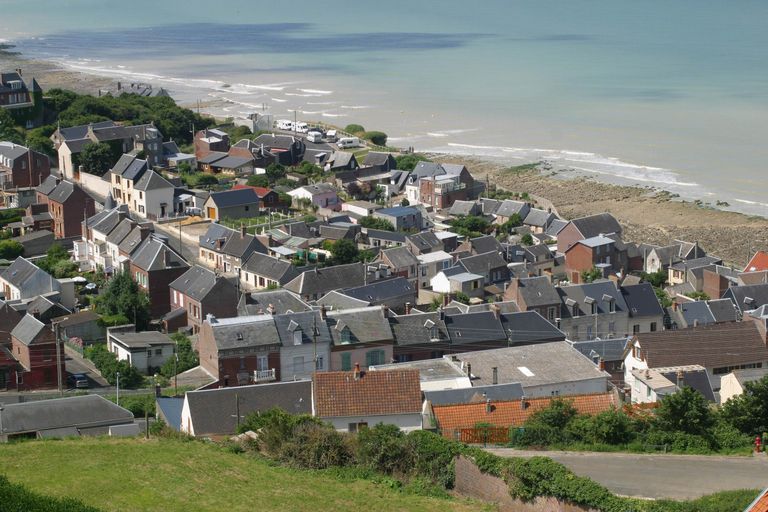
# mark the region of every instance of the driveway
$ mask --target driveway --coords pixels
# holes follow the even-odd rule
[[[546,452],[524,451],[505,448],[488,448],[490,452],[500,456],[519,457],[545,456],[562,463],[578,475],[590,477],[615,493],[621,495],[650,498],[693,499],[720,491],[742,489],[762,489],[768,486],[768,456],[753,457],[695,456],[675,455],[654,455],[577,452]]]
[[[65,344],[65,368],[67,374],[82,373],[86,375],[89,380],[90,388],[106,387],[110,385],[101,375],[92,363],[79,354],[79,353]],[[66,390],[68,388],[66,380],[66,376],[64,376],[64,385]]]

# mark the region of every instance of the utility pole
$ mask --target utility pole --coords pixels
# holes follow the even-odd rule
[[[54,323],[55,346],[57,366],[57,377],[58,389],[60,396],[63,396],[62,369],[61,366],[61,361],[60,344],[59,337],[58,322]]]
[[[240,423],[240,413],[239,400],[239,396],[236,392],[235,396],[236,402],[236,424],[239,429]]]
[[[116,372],[116,405],[120,406],[119,405],[119,383],[120,371]]]

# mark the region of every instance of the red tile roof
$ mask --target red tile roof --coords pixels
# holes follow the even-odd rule
[[[273,190],[263,187],[252,186],[241,184],[237,184],[232,187],[233,190],[242,189],[253,189],[257,193],[258,197],[262,198]]]
[[[314,395],[316,416],[323,418],[332,417],[363,416],[422,413],[422,397],[418,370],[386,370],[384,371],[362,372],[359,379],[354,379],[354,372],[323,372],[314,374]]]
[[[768,270],[768,252],[762,251],[757,251],[745,268],[743,272],[752,272]]]
[[[768,489],[765,489],[760,495],[744,512],[768,512]]]
[[[487,403],[472,403],[455,405],[433,406],[433,410],[437,425],[445,437],[453,438],[454,431],[463,428],[473,428],[480,423],[501,427],[521,426],[534,412],[547,408],[554,398],[562,398],[571,402],[580,414],[596,414],[608,410],[612,407],[618,407],[618,403],[613,393],[580,395],[560,397],[548,397],[525,399],[523,408],[523,400],[505,401],[491,401],[491,412],[487,412]]]

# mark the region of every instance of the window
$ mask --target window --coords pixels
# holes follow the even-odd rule
[[[425,266],[421,266],[421,276],[424,277],[427,275],[427,267]]]
[[[572,316],[574,317],[578,317],[579,315],[579,308],[577,304],[574,304],[572,307]]]
[[[609,335],[613,335],[615,332],[615,322],[609,322],[608,326],[609,328]]]
[[[245,206],[244,207],[244,211],[249,211],[249,206],[247,205]]]
[[[372,350],[367,352],[366,353],[366,367],[377,365],[385,364],[385,354],[384,350]]]
[[[303,340],[302,337],[302,332],[300,329],[296,329],[293,333],[293,341],[294,345],[301,345]]]
[[[344,327],[340,334],[341,334],[341,343],[343,344],[347,344],[351,343],[351,335],[350,331],[348,327]]]
[[[395,356],[395,361],[399,363],[407,362],[412,361],[412,355],[410,354],[400,354]]]
[[[147,351],[147,357],[152,357],[152,351],[153,350],[149,349]]]
[[[591,313],[592,315],[596,315],[598,311],[597,310],[597,304],[598,303],[594,302],[592,303],[591,304]]]
[[[269,369],[268,358],[266,355],[259,355],[261,356],[257,356],[257,370],[260,371],[265,371]]]
[[[318,370],[323,370],[324,368],[324,358],[321,356],[317,356],[315,365],[315,369]]]
[[[159,348],[155,349],[155,355],[158,356],[162,355],[163,350],[161,349],[163,348]]]
[[[615,302],[612,300],[610,300],[609,303],[609,311],[610,313],[614,313],[615,311]]]
[[[587,326],[587,338],[589,339],[593,339],[593,327],[591,326]]]
[[[638,334],[640,331],[640,326],[639,324],[635,324],[634,326],[633,324],[633,334]]]
[[[368,426],[367,422],[361,422],[357,423],[349,423],[348,428],[349,432],[354,433],[358,432],[360,430],[368,427]]]
[[[556,308],[554,307],[549,307],[547,311],[547,319],[551,322],[553,322],[555,318],[556,310]]]
[[[351,358],[351,354],[349,353],[342,353],[341,356],[341,370],[344,371],[349,371],[352,369]]]
[[[651,322],[650,327],[650,331],[653,332],[657,331],[657,323],[655,322]]]
[[[651,389],[650,387],[646,387],[646,397],[651,397]]]
[[[479,282],[480,281],[476,280],[472,282],[472,289],[475,290],[479,288]]]

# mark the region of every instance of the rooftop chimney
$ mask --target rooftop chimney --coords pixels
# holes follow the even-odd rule
[[[527,408],[526,397],[524,396],[522,396],[520,400],[520,402],[521,410],[525,410]]]
[[[273,304],[269,304],[267,308],[267,311],[270,315],[274,315],[276,311],[276,310]]]
[[[355,380],[359,380],[361,376],[360,364],[356,362],[354,368],[354,378]]]
[[[389,317],[389,309],[387,305],[382,305],[381,307],[384,317],[387,318]]]
[[[327,311],[325,306],[323,303],[320,308],[320,316],[322,320],[326,320],[327,316]]]
[[[486,399],[486,403],[485,408],[486,414],[490,414],[492,410],[491,400],[490,399]]]
[[[490,307],[490,309],[494,316],[497,320],[499,319],[500,311],[500,310],[499,306],[495,304],[491,304]]]
[[[498,385],[498,369],[497,367],[493,367],[492,370],[493,374],[492,379],[492,384],[496,385],[497,383]]]
[[[405,305],[405,314],[408,315],[411,313],[412,306],[410,302],[406,302]]]
[[[467,372],[467,376],[471,379],[472,375],[471,370],[471,363],[467,363],[466,368]]]
[[[678,388],[678,389],[682,389],[684,382],[684,374],[682,370],[678,370],[676,376],[676,384]]]
[[[605,361],[601,358],[600,357],[598,364],[600,370],[603,371],[605,370]]]
[[[247,233],[247,229],[245,225],[241,223],[240,231],[241,235],[241,239],[245,237]]]
[[[164,263],[165,267],[170,267],[171,263],[171,252],[168,248],[164,248]]]

